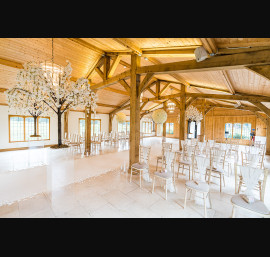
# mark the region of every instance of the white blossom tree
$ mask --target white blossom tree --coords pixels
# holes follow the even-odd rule
[[[62,135],[61,124],[62,124],[61,120],[62,114],[71,108],[75,109],[79,107],[83,108],[90,107],[95,113],[97,99],[97,95],[90,89],[90,85],[87,79],[82,77],[75,82],[70,80],[71,76],[72,69],[70,64],[67,60],[68,64],[64,68],[63,72],[59,72],[56,76],[50,72],[46,72],[46,76],[49,83],[42,84],[42,93],[44,102],[53,112],[57,114],[58,118],[58,147],[62,147],[62,140],[61,133]]]
[[[48,107],[43,101],[42,89],[41,91],[40,86],[41,77],[44,76],[44,73],[40,67],[34,63],[28,63],[24,65],[24,69],[20,70],[17,75],[16,81],[17,81],[16,85],[11,88],[5,92],[10,111],[14,111],[19,114],[26,115],[31,115],[34,119],[34,134],[30,136],[34,137],[39,136],[36,129],[37,127],[37,119],[41,114],[45,114],[48,110]]]
[[[45,112],[54,112],[58,117],[58,147],[64,146],[62,144],[61,128],[62,122],[61,123],[62,114],[71,108],[82,107],[80,108],[90,107],[95,113],[97,96],[90,88],[88,80],[82,77],[75,82],[70,80],[72,70],[69,60],[68,64],[64,67],[63,71],[59,70],[58,71],[53,69],[49,70],[43,67],[41,63],[28,63],[24,65],[24,69],[20,70],[17,76],[17,85],[6,92],[7,97],[10,108],[14,108],[23,112],[27,112],[35,118],[35,124],[38,116]]]

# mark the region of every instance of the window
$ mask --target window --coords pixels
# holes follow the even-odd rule
[[[9,116],[9,121],[10,121],[9,125],[10,125],[9,129],[10,133],[10,142],[20,142],[24,141],[24,117]]]
[[[101,130],[101,119],[91,119],[91,136],[95,135],[94,134],[94,133],[96,134],[100,134]],[[79,121],[79,133],[83,138],[85,135],[85,120],[84,118],[80,118]]]
[[[230,123],[226,123],[225,126],[225,132],[228,131],[229,133],[227,136],[227,138],[242,139],[248,140],[250,139],[251,127],[251,123],[243,123],[245,124],[237,123],[233,123],[235,124]],[[226,135],[225,136],[226,138]]]
[[[241,139],[241,123],[234,123],[233,128],[233,138],[236,139]]]
[[[151,133],[152,132],[153,122],[149,121],[150,122],[146,121],[143,121],[142,126],[142,132],[145,133]]]
[[[242,139],[246,139],[249,140],[250,138],[251,128],[251,124],[249,123],[244,123],[242,127]]]
[[[130,132],[130,122],[128,121],[129,122],[124,122],[122,123],[118,122],[118,132],[125,132],[127,135],[127,132]]]
[[[40,117],[38,120],[38,131],[39,135],[41,135],[43,139],[48,140],[50,139],[50,120],[51,119],[47,118]]]
[[[166,123],[166,134],[174,134],[174,123]]]
[[[17,116],[9,115],[9,142],[27,142],[32,134],[34,134],[34,119],[33,117],[25,116]],[[37,120],[37,134],[41,135],[43,140],[50,140],[50,118],[48,117],[38,117]]]
[[[225,132],[229,132],[229,134],[227,134],[227,138],[232,138],[232,123],[226,123],[225,126]],[[226,139],[226,135],[225,133],[225,137]]]

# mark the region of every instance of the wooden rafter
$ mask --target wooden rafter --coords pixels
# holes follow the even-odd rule
[[[201,41],[203,46],[208,52],[210,54],[216,54],[218,51],[218,49],[215,42],[213,38],[200,38]]]
[[[116,56],[116,58],[114,59],[112,64],[108,72],[108,78],[110,78],[114,73],[117,67],[121,60],[121,57],[123,56]]]
[[[130,87],[124,79],[122,80],[119,81],[119,82],[125,89],[128,93],[130,96]]]

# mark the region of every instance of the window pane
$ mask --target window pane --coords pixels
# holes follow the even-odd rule
[[[10,117],[10,140],[11,142],[18,141],[24,141],[24,118],[22,117]]]
[[[80,131],[79,131],[81,136],[84,137],[85,135],[85,119],[81,119],[79,120],[80,124],[79,122],[80,126],[79,130],[80,129]]]
[[[166,134],[169,134],[169,123],[166,123]]]
[[[169,133],[172,134],[174,133],[174,123],[170,123],[170,128]]]
[[[26,117],[25,120],[25,140],[27,141],[29,140],[29,136],[34,134],[34,118],[32,117]],[[38,135],[38,130],[37,133]]]
[[[127,122],[127,132],[130,132],[130,122]]]
[[[251,124],[249,123],[244,123],[242,129],[242,139],[246,139],[249,140],[250,138],[251,128]]]
[[[241,139],[241,123],[235,123],[233,127],[233,138],[236,139]]]
[[[95,126],[94,128],[94,132],[97,136],[100,132],[100,120],[94,120]]]
[[[118,122],[118,132],[122,132],[122,123]]]
[[[45,140],[50,138],[49,132],[50,132],[49,126],[50,126],[49,118],[38,118],[38,128],[39,132],[38,130],[39,135],[41,135],[43,140],[44,138]]]
[[[232,138],[232,123],[226,123],[225,126],[225,133],[226,131],[230,133],[226,135],[226,132],[225,135],[225,139],[227,137],[228,138]]]

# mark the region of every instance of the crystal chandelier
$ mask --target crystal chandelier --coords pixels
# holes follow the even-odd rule
[[[171,102],[167,103],[167,106],[169,113],[173,113],[175,109],[175,105],[176,107],[175,103]]]
[[[195,121],[197,123],[199,123],[203,118],[203,117],[202,113],[199,112],[197,108],[191,105],[191,106],[188,107],[186,111],[186,120]],[[177,117],[177,122],[180,123],[180,113]]]
[[[201,112],[199,112],[197,108],[191,105],[187,108],[186,113],[186,120],[195,121],[197,123],[199,123],[203,118],[203,116]]]

